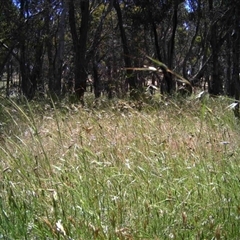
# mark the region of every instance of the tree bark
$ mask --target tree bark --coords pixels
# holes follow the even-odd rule
[[[64,52],[65,42],[64,38],[65,34],[66,16],[66,7],[65,0],[62,0],[62,12],[60,18],[58,34],[58,41],[59,43],[57,47],[56,57],[54,67],[55,65],[55,90],[58,94],[59,93],[61,92],[62,84],[62,78],[63,64]]]
[[[100,80],[98,72],[98,67],[96,61],[93,61],[93,73],[94,83],[93,81],[94,92],[95,98],[99,98],[101,95],[100,84]]]
[[[226,89],[226,94],[231,97],[234,97],[235,93],[235,89],[234,84],[232,73],[232,51],[227,51],[226,61],[227,61],[226,79],[225,87]],[[232,49],[232,42],[231,35],[230,32],[226,42],[227,49]]]
[[[195,32],[193,36],[189,47],[185,57],[183,61],[182,69],[183,77],[187,79],[188,78],[187,69],[187,63],[192,53],[192,50],[194,46],[194,43],[198,34],[200,22],[200,6],[198,6],[198,18],[197,20]]]
[[[240,36],[240,28],[239,24],[240,18],[239,16],[240,12],[238,8],[235,8],[234,30],[234,33],[232,37],[233,39],[232,53],[233,61],[233,66],[232,79],[234,83],[235,91],[235,98],[238,102],[238,104],[235,109],[235,116],[239,118],[240,118],[240,114],[239,110],[240,108],[239,104],[240,96],[240,78],[239,74],[240,70],[239,64],[240,66],[240,40],[239,42]]]
[[[158,40],[158,36],[156,26],[156,24],[153,19],[151,19],[152,23],[151,22],[153,34],[154,35],[154,39],[155,47],[156,55],[159,61],[162,61],[162,57],[161,56],[159,44]]]
[[[83,102],[84,92],[86,91],[87,71],[86,53],[87,47],[87,43],[88,29],[90,12],[89,5],[89,0],[81,0],[80,4],[81,14],[81,24],[78,35],[77,31],[75,15],[75,9],[74,2],[73,0],[69,0],[69,22],[73,41],[74,53],[74,60],[75,88],[75,92],[78,99]]]
[[[35,85],[34,80],[30,75],[30,67],[27,58],[26,39],[27,34],[29,25],[28,21],[24,21],[26,20],[26,15],[27,17],[29,16],[28,7],[28,2],[27,4],[24,0],[20,0],[20,15],[22,23],[24,26],[21,33],[20,34],[19,38],[20,54],[20,64],[21,80],[20,87],[21,85],[22,94],[29,100],[30,100],[34,97],[35,89],[34,90]]]
[[[92,58],[92,62],[93,80],[94,81],[93,83],[95,98],[99,98],[101,94],[100,85],[100,78],[98,72],[98,65],[97,61],[99,61],[99,55],[98,48],[101,42],[102,38],[101,36],[103,27],[104,21],[110,12],[111,12],[113,4],[112,0],[110,0],[107,9],[106,6],[105,6],[100,19],[99,23],[96,28],[92,42],[92,43],[88,50],[86,57],[86,61],[89,62]]]
[[[51,6],[51,0],[47,0],[46,13],[46,23],[47,39],[46,44],[47,42],[48,62],[49,60],[48,77],[50,94],[57,95],[58,97],[61,93],[62,83],[61,85],[62,75],[63,56],[64,54],[64,41],[65,29],[66,11],[65,0],[62,0],[62,11],[60,17],[59,25],[58,26],[57,31],[54,36],[50,25],[50,18],[52,17],[50,12]],[[54,37],[58,41],[55,41],[56,46],[54,46],[54,40],[53,42]]]
[[[218,95],[222,93],[222,83],[221,78],[219,74],[219,61],[218,57],[220,49],[220,46],[218,36],[218,25],[215,19],[214,20],[214,15],[213,0],[209,0],[209,13],[211,16],[213,24],[211,26],[210,45],[211,45],[212,53],[212,67],[211,79],[209,89],[209,93],[214,95]]]
[[[168,48],[168,66],[171,70],[173,67],[173,62],[175,46],[175,38],[176,32],[178,21],[178,3],[174,2],[173,4],[174,4],[173,14],[172,25],[172,32]]]
[[[125,66],[127,68],[131,68],[132,66],[132,64],[130,56],[130,51],[125,31],[123,24],[123,21],[121,9],[118,0],[114,0],[113,2],[113,6],[115,9],[117,14],[119,26],[119,28],[121,36],[123,50]],[[126,72],[127,75],[126,80],[129,86],[130,90],[130,97],[135,98],[137,98],[137,89],[136,78],[133,74],[133,70],[129,69],[127,69]]]

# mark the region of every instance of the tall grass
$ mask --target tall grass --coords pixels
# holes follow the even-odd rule
[[[0,239],[238,239],[240,235],[240,193],[239,174],[240,170],[239,159],[239,126],[232,113],[226,110],[228,100],[220,99],[209,99],[204,102],[193,100],[179,101],[175,100],[157,104],[154,108],[146,104],[141,106],[141,111],[135,108],[136,104],[120,101],[113,103],[106,107],[92,108],[85,109],[76,105],[53,106],[55,105],[31,103],[17,105],[13,101],[1,106],[3,115],[1,133],[0,162]]]

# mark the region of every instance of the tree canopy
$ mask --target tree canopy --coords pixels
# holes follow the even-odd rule
[[[224,94],[239,99],[239,62],[240,2],[235,0],[224,1],[210,0],[180,0],[176,1],[130,0],[119,1],[115,0],[77,0],[40,0],[36,1],[18,0],[5,0],[0,8],[0,73],[2,85],[5,89],[8,97],[14,87],[18,94],[24,95],[28,100],[48,94],[52,95],[63,96],[68,93],[74,93],[82,102],[89,85],[94,92],[96,98],[105,93],[110,99],[114,96],[121,97],[129,93],[132,98],[136,98],[150,81],[152,85],[159,87],[162,94],[173,94],[183,83],[178,79],[181,74],[193,87],[202,87],[211,94],[216,95]],[[158,67],[159,71],[139,71],[146,66]],[[158,65],[156,61],[163,64]]]

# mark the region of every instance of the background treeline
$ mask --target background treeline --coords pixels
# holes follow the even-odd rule
[[[13,95],[23,95],[28,99],[49,95],[63,96],[67,93],[75,93],[79,99],[83,99],[85,91],[94,91],[96,99],[103,94],[111,98],[115,96],[122,97],[129,93],[132,98],[151,84],[159,87],[162,93],[173,94],[179,87],[177,80],[163,65],[159,65],[159,72],[143,71],[136,71],[144,66],[157,66],[147,56],[163,63],[170,69],[188,79],[194,87],[202,87],[211,94],[216,95],[224,94],[239,99],[240,88],[239,81],[240,17],[240,1],[234,0],[101,0],[3,0],[0,7],[0,85],[2,92],[8,96]]]

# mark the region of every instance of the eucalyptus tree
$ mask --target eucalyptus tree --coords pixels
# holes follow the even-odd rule
[[[208,13],[209,29],[208,38],[210,46],[212,57],[210,66],[211,74],[211,79],[209,82],[209,92],[215,95],[224,94],[224,81],[223,77],[227,71],[227,62],[226,58],[227,54],[223,56],[223,47],[229,45],[225,43],[230,41],[232,44],[232,50],[233,57],[235,53],[236,44],[234,36],[238,36],[232,33],[236,31],[236,21],[239,21],[237,9],[239,8],[239,3],[236,1],[224,1],[208,0]],[[234,60],[234,56],[232,63],[234,64],[235,60],[240,59],[238,57]],[[224,52],[231,50],[231,48]],[[232,37],[229,38],[230,34]]]
[[[164,62],[169,68],[173,68],[175,63],[175,58],[176,54],[175,51],[176,35],[179,19],[178,20],[179,12],[179,7],[183,5],[184,1],[183,0],[173,1],[170,0],[166,1],[161,0],[157,1],[149,0],[150,1],[138,0],[133,1],[127,1],[133,3],[131,10],[132,17],[137,21],[139,25],[143,26],[145,34],[145,38],[150,45],[147,45],[146,50],[150,54],[154,53],[155,58],[157,58],[160,62]],[[175,87],[175,83],[172,75],[166,69],[162,67],[163,76],[164,76],[162,83],[162,92],[172,93]]]
[[[209,38],[210,30],[209,32],[208,7],[207,2],[203,0],[199,0],[197,1],[193,0],[189,0],[185,2],[187,4],[184,10],[185,15],[182,24],[181,22],[181,27],[178,32],[178,37],[179,39],[182,35],[184,40],[180,40],[180,44],[178,44],[178,52],[183,51],[181,68],[183,77],[189,79],[193,85],[200,85],[205,82],[209,75],[208,71],[212,55],[210,49]]]
[[[225,20],[225,24],[228,31],[227,30],[227,35],[225,43],[223,46],[223,52],[224,56],[226,56],[224,60],[225,60],[224,65],[225,63],[225,73],[226,71],[225,77],[226,81],[225,82],[225,93],[230,96],[239,99],[240,88],[239,83],[239,76],[240,68],[239,70],[240,52],[240,40],[239,42],[240,37],[239,33],[240,29],[240,15],[239,17],[240,11],[239,13],[240,3],[237,1],[225,1],[224,5],[227,7],[228,11]]]
[[[233,68],[233,62],[237,62],[238,57],[232,57],[238,53],[236,44],[238,43],[237,39],[236,22],[238,18],[236,12],[239,7],[239,3],[235,1],[199,0],[198,1],[192,0],[187,1],[188,10],[184,33],[191,37],[186,41],[191,43],[187,45],[187,49],[185,57],[183,58],[182,71],[184,77],[190,77],[193,83],[194,84],[198,82],[203,78],[208,84],[208,92],[214,95],[226,93],[233,96],[236,88],[235,84],[237,73],[234,78],[232,72],[236,72],[239,70],[232,70],[237,68],[238,62]],[[188,70],[191,76],[187,74]]]
[[[90,0],[80,0],[79,2],[70,0],[68,2],[68,6],[69,12],[68,10],[69,21],[71,32],[73,44],[74,54],[74,66],[75,84],[75,88],[76,96],[83,101],[84,92],[86,91],[87,68],[86,56],[87,46],[87,39],[89,26],[90,14]],[[75,12],[77,7],[80,12],[80,16]]]
[[[124,25],[123,17],[121,8],[118,0],[114,0],[113,3],[114,8],[116,11],[118,22],[122,43],[123,53],[123,57],[125,64],[126,70],[127,68],[126,73],[127,77],[126,82],[129,86],[130,90],[130,95],[132,98],[136,98],[137,96],[137,88],[136,77],[133,73],[132,67],[131,52],[128,39],[127,38],[125,30]]]
[[[90,27],[88,43],[88,49],[86,55],[86,63],[92,63],[92,67],[89,66],[90,70],[92,68],[93,81],[94,93],[96,98],[100,97],[102,89],[103,84],[100,76],[99,71],[103,70],[101,64],[106,55],[110,54],[115,50],[113,49],[110,50],[112,44],[108,44],[109,39],[114,35],[109,34],[109,30],[104,29],[105,22],[111,22],[111,17],[109,17],[113,7],[113,0],[108,1],[100,1],[94,6],[92,6]],[[111,99],[111,91],[109,91],[109,95]],[[110,86],[108,90],[111,90]]]
[[[83,102],[84,92],[86,91],[88,72],[88,63],[94,54],[93,54],[97,49],[99,45],[99,41],[101,38],[101,33],[103,25],[104,20],[110,11],[111,7],[111,1],[96,1],[82,0],[78,1],[68,0],[68,13],[70,29],[71,33],[74,52],[74,69],[75,87],[75,91],[77,98]],[[92,14],[96,9],[100,5],[104,3],[110,6],[102,12],[99,23],[97,27],[91,43],[88,41],[89,33],[91,26]]]
[[[238,40],[239,38],[237,30],[236,21],[239,21],[238,16],[234,14],[239,10],[237,8],[233,7],[230,13],[229,14],[228,25],[229,29],[228,34],[226,38],[226,40],[222,47],[222,55],[226,57],[221,59],[222,63],[224,67],[224,93],[229,96],[234,98],[238,88],[237,86],[238,78],[237,73],[239,72],[238,65],[239,57],[237,56],[239,51],[239,42]]]
[[[188,78],[195,73],[193,70],[194,69],[194,65],[196,65],[196,61],[199,61],[199,57],[196,58],[197,54],[201,52],[204,47],[201,45],[202,37],[200,31],[200,26],[202,13],[201,4],[201,0],[197,1],[193,0],[189,0],[187,3],[188,7],[184,9],[185,14],[185,18],[184,18],[180,29],[178,34],[180,39],[180,43],[179,43],[178,47],[182,49],[186,49],[187,50],[183,53],[186,54],[181,58],[183,59],[182,68],[182,73],[184,77],[184,78]],[[186,42],[190,43],[191,44],[186,44]]]
[[[19,60],[21,79],[20,84],[23,95],[28,99],[32,99],[34,97],[39,81],[41,81],[42,67],[44,55],[44,13],[42,5],[44,3],[41,1],[33,1],[19,0],[14,3],[18,5],[19,13],[19,23],[22,29],[18,31]]]
[[[6,0],[1,4],[0,9],[0,50],[1,48],[0,55],[0,76],[3,72],[3,70],[13,51],[14,47],[16,47],[17,43],[16,39],[17,21],[14,20],[17,18],[17,9],[14,5],[11,0]]]
[[[18,20],[19,20],[18,8],[13,3],[11,0],[7,0],[1,3],[0,10],[0,76],[5,76],[6,78],[0,80],[6,80],[6,96],[9,96],[10,92],[10,81],[13,85],[13,77],[14,71],[17,71],[17,67],[19,62],[18,49],[18,34],[22,27]]]
[[[48,87],[51,94],[55,94],[60,95],[62,88],[62,82],[63,68],[65,45],[66,24],[67,8],[65,0],[52,1],[50,0],[45,0],[44,4],[45,12],[45,30],[46,34],[45,41],[47,51],[48,65]]]
[[[50,90],[58,91],[61,87],[61,77],[63,56],[64,44],[65,15],[66,9],[64,6],[64,0],[59,0],[55,1],[49,0],[42,0],[34,1],[20,0],[12,1],[8,0],[2,5],[4,14],[3,16],[8,16],[7,21],[8,37],[11,41],[6,42],[3,37],[1,40],[1,44],[5,49],[17,62],[20,70],[19,75],[19,83],[21,91],[26,98],[31,99],[34,97],[38,86],[44,86],[44,78],[48,77]],[[45,52],[46,48],[48,55],[48,61],[46,64]],[[45,74],[44,69],[48,69],[48,74]],[[1,69],[5,64],[3,60]],[[13,28],[9,26],[15,26]]]

